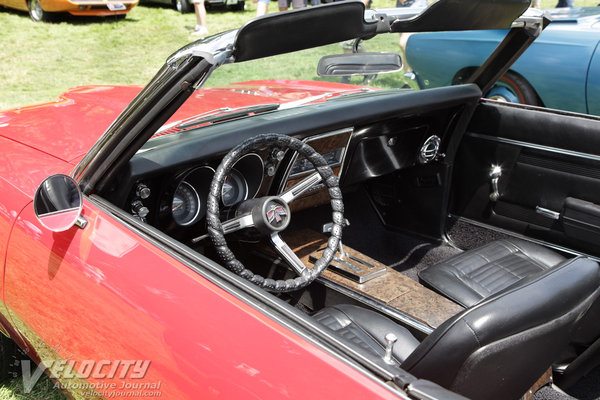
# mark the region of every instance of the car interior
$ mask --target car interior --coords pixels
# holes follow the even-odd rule
[[[409,375],[430,381],[469,398],[501,399],[517,398],[553,381],[566,391],[600,363],[599,294],[600,181],[599,118],[480,99],[483,91],[474,83],[417,91],[397,89],[355,93],[300,107],[262,110],[213,124],[184,123],[156,133],[117,172],[98,194],[125,212],[200,255],[224,265],[308,317],[374,363],[398,366]],[[266,230],[240,217],[270,206]]]
[[[343,195],[343,239],[332,262],[316,281],[302,289],[276,295],[374,357],[383,359],[388,346],[385,335],[394,334],[393,357],[405,371],[472,398],[502,398],[515,398],[527,391],[554,364],[554,380],[568,387],[596,365],[599,330],[595,324],[599,283],[598,264],[586,255],[597,256],[588,216],[597,212],[590,186],[598,162],[582,156],[580,141],[564,138],[565,131],[578,138],[600,123],[594,119],[573,124],[566,115],[553,115],[558,127],[568,124],[570,129],[546,128],[545,135],[515,136],[517,121],[522,133],[545,129],[533,118],[526,126],[529,110],[488,101],[479,102],[480,92],[472,84],[419,92],[401,91],[355,95],[318,105],[266,113],[229,122],[153,137],[127,164],[107,196],[110,201],[201,254],[221,263],[207,232],[207,200],[213,176],[225,153],[239,142],[264,132],[285,132],[314,148],[338,176]],[[279,195],[315,171],[309,160],[275,143],[242,156],[232,167],[221,186],[221,221],[230,219],[244,200]],[[281,236],[309,269],[327,246],[332,217],[329,194],[323,183],[316,183],[290,204],[291,222]],[[255,228],[231,233],[225,240],[245,267],[268,279],[289,279],[295,276]],[[495,118],[494,132],[482,128],[480,121]],[[495,184],[492,170],[500,166],[502,174]],[[575,168],[582,182],[565,175]],[[567,152],[556,152],[564,144],[574,144]],[[553,186],[540,180],[554,176]]]

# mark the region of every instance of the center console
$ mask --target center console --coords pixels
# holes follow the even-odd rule
[[[353,249],[344,246],[343,253],[338,252],[330,265],[321,276],[321,282],[328,287],[344,294],[370,306],[426,334],[430,333],[444,321],[463,310],[461,306],[432,291],[401,273]],[[327,236],[309,229],[303,229],[284,235],[286,241],[306,266],[312,268],[314,261],[320,257],[323,250],[327,244]]]

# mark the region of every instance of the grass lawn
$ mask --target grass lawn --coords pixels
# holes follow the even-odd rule
[[[0,110],[51,100],[70,87],[91,84],[145,84],[169,55],[182,46],[195,39],[189,34],[195,23],[194,13],[182,15],[164,5],[145,4],[132,10],[125,20],[117,21],[108,19],[68,18],[56,23],[33,23],[26,13],[0,8],[0,41],[3,45],[0,72]],[[238,27],[255,15],[255,5],[251,0],[247,0],[247,9],[243,12],[229,12],[217,9],[208,11],[208,21],[210,32],[217,32]],[[295,77],[295,69],[315,68],[314,64],[295,63],[292,69],[289,63],[283,68],[273,65],[261,65],[266,72],[278,71],[286,73],[282,77]],[[393,5],[393,0],[374,0],[374,7],[388,7]],[[381,43],[382,49],[393,49],[395,38],[391,35],[387,35],[388,44]],[[576,0],[576,6],[595,5],[599,0]],[[557,0],[541,0],[544,7],[554,6]],[[271,1],[270,12],[277,12],[276,3]],[[377,50],[379,44],[369,44],[369,50]]]
[[[62,400],[67,398],[58,389],[54,389],[54,383],[46,376],[42,376],[29,393],[24,393],[22,378],[17,378],[3,385],[0,385],[0,400],[23,400],[25,399],[30,400]]]
[[[180,47],[195,39],[189,34],[195,23],[194,13],[182,15],[166,6],[146,3],[133,9],[125,20],[101,19],[67,18],[55,23],[33,23],[26,13],[0,8],[0,42],[2,46],[0,66],[0,110],[51,100],[70,87],[92,84],[145,84],[151,78],[167,57]],[[340,51],[339,46],[309,51],[297,57],[297,62],[278,65],[276,61],[260,60],[249,66],[248,78],[256,76],[258,70],[265,78],[291,78],[311,76],[316,78],[315,63],[307,61],[306,54],[316,57]],[[64,398],[47,378],[42,379],[30,394],[24,394],[22,380],[18,378],[4,385],[0,385],[0,400],[17,399],[60,399]],[[243,12],[230,12],[223,10],[210,10],[208,14],[209,31],[213,33],[238,27],[255,15],[255,4],[250,0],[246,0],[247,9]],[[372,51],[397,49],[398,35],[388,35],[368,42],[368,48]],[[395,0],[374,0],[374,7],[383,8],[393,6]],[[576,6],[595,6],[600,0],[575,0]],[[394,79],[387,76],[375,81],[380,85],[397,85]],[[228,79],[227,68],[217,72],[215,83]],[[542,8],[554,7],[556,0],[542,0]],[[276,2],[270,2],[270,12],[277,12]],[[248,77],[236,75],[234,80],[244,80]]]

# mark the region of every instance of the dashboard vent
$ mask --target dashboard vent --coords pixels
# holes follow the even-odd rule
[[[430,162],[436,159],[438,155],[440,146],[441,139],[437,135],[433,135],[426,139],[421,148],[419,154],[419,162],[423,164]]]

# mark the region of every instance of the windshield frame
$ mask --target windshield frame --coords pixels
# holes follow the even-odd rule
[[[439,17],[440,13],[456,7],[461,8],[459,3],[469,5],[471,12],[486,13],[485,6],[503,4],[509,6],[498,18],[486,23],[478,23],[479,27],[497,28],[499,24],[513,27],[500,46],[501,52],[496,51],[481,68],[474,82],[484,86],[504,68],[508,68],[539,34],[545,25],[542,13],[527,12],[520,18],[521,8],[529,5],[528,0],[440,0],[424,9],[415,9],[410,12],[400,9],[392,9],[383,11],[373,10],[365,11],[363,3],[359,1],[336,2],[320,6],[269,15],[253,19],[241,28],[221,33],[189,44],[172,55],[149,83],[134,99],[117,118],[72,171],[71,175],[78,183],[84,194],[101,193],[112,179],[114,174],[150,139],[191,95],[194,91],[202,86],[214,70],[224,64],[244,61],[265,56],[265,52],[253,53],[244,49],[263,46],[250,46],[251,39],[258,37],[288,38],[288,36],[272,33],[284,28],[289,29],[307,22],[321,21],[318,31],[311,35],[312,40],[300,40],[282,48],[277,40],[266,43],[267,53],[279,54],[352,39],[372,37],[376,34],[398,32],[400,28],[418,32],[418,27],[428,27],[432,20]],[[329,20],[332,14],[347,17],[342,33],[329,36],[322,34],[334,31]],[[485,71],[491,68],[494,72],[485,75]],[[458,31],[462,18],[454,27]]]

